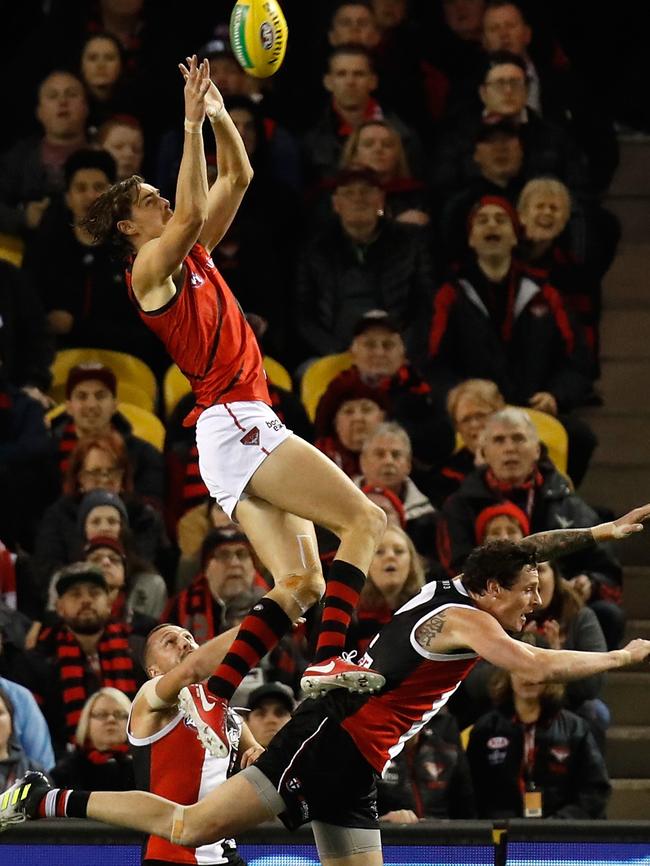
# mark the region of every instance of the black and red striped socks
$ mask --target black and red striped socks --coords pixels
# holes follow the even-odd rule
[[[209,689],[214,695],[229,701],[243,679],[279,641],[292,625],[291,619],[277,603],[266,596],[254,605],[241,624],[237,636],[224,659],[208,682]]]
[[[89,797],[91,792],[58,788],[52,788],[42,799],[37,808],[35,817],[40,818],[64,817],[73,818],[86,818]]]
[[[365,582],[365,574],[355,566],[337,558],[332,564],[329,571],[323,602],[324,606],[314,661],[318,663],[332,657],[339,656],[344,649],[350,621],[358,602],[359,596]]]

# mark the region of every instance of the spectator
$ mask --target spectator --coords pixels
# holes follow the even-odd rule
[[[364,494],[383,510],[387,517],[387,525],[395,526],[405,530],[406,522],[406,517],[404,509],[404,504],[394,492],[386,487],[364,484],[361,489]]]
[[[351,478],[360,473],[359,458],[363,444],[370,433],[386,418],[387,402],[384,394],[360,381],[354,382],[332,382],[319,402],[315,419],[316,437],[316,446],[331,459]]]
[[[130,629],[123,623],[111,621],[108,587],[102,573],[84,563],[75,563],[61,570],[56,581],[57,607],[60,623],[41,632],[36,648],[23,655],[16,678],[32,691],[41,705],[49,726],[56,754],[60,756],[67,742],[72,742],[86,698],[103,686],[113,686],[133,698],[137,690],[139,674],[129,646]]]
[[[488,506],[508,500],[515,503],[527,514],[532,533],[569,526],[573,527],[590,526],[596,522],[598,516],[571,488],[566,479],[547,461],[540,461],[540,444],[536,429],[524,411],[510,407],[491,415],[483,431],[480,450],[486,463],[467,476],[457,492],[445,501],[439,523],[439,538],[438,549],[441,559],[452,575],[462,571],[463,562],[475,545],[476,520],[481,511]],[[620,599],[621,567],[606,545],[596,545],[591,549],[562,557],[557,561],[565,575],[584,591],[584,596],[598,617],[610,649],[618,647],[622,636],[623,614],[615,600]]]
[[[360,315],[369,310],[380,308],[387,311],[399,324],[408,352],[417,357],[421,352],[421,329],[426,317],[433,284],[433,276],[425,236],[418,227],[383,219],[384,193],[376,174],[368,169],[346,169],[338,174],[332,199],[337,218],[308,244],[299,260],[296,290],[296,326],[309,357],[344,351],[352,339],[354,327]]]
[[[83,85],[77,77],[67,71],[55,70],[47,75],[39,85],[36,116],[43,129],[42,136],[19,140],[0,160],[0,231],[23,235],[37,228],[52,197],[63,190],[63,165],[71,154],[87,145],[86,127],[88,107]]]
[[[422,730],[407,742],[403,751],[389,763],[378,783],[378,808],[381,821],[401,824],[415,823],[422,819],[467,819],[476,817],[475,797],[468,762],[460,740],[459,730],[453,717],[443,709],[427,723]]]
[[[292,690],[282,682],[267,682],[253,690],[248,697],[247,705],[249,712],[246,720],[249,728],[255,740],[265,748],[276,734],[291,717],[296,706],[296,702]]]
[[[530,529],[528,517],[524,511],[512,502],[506,501],[484,508],[479,514],[476,520],[476,544],[480,545],[496,540],[504,540],[519,541],[530,533]]]
[[[499,671],[493,686],[495,709],[477,721],[471,731],[467,753],[477,798],[479,818],[547,817],[566,820],[603,818],[611,787],[603,758],[584,720],[562,707],[563,685],[555,683],[533,683],[516,674]],[[527,636],[528,641],[536,645],[540,643]],[[538,794],[537,798],[526,797],[534,792]]]
[[[397,130],[384,120],[369,120],[362,123],[349,135],[342,150],[341,165],[343,169],[357,166],[370,169],[378,175],[385,193],[385,213],[390,218],[418,225],[425,225],[429,223],[427,195],[424,183],[413,177],[400,136]]]
[[[376,427],[366,438],[362,446],[360,458],[361,476],[354,480],[361,487],[367,484],[387,488],[397,495],[403,504],[406,520],[406,531],[420,554],[430,559],[436,559],[436,512],[428,498],[416,486],[410,477],[412,462],[412,450],[408,433],[397,422],[385,422]]]
[[[4,689],[0,686],[0,784],[5,788],[11,785],[28,771],[33,770],[42,770],[42,767],[27,756],[15,734],[14,723],[14,708],[10,697]]]
[[[15,682],[0,676],[0,691],[6,694],[13,708],[12,719],[12,738],[17,741],[26,757],[35,764],[49,771],[54,765],[54,754],[50,735],[46,721],[33,696],[29,690]],[[0,633],[0,657],[2,654],[2,637]]]
[[[146,560],[156,565],[164,575],[170,573],[174,565],[170,560],[171,552],[160,513],[133,494],[132,471],[124,441],[118,433],[112,431],[107,434],[84,437],[70,454],[70,460],[63,484],[63,495],[47,509],[40,524],[34,551],[34,565],[39,586],[44,593],[54,571],[80,557],[82,541],[79,529],[79,506],[84,493],[100,489],[121,496],[126,507],[135,551]]]
[[[528,272],[513,259],[512,251],[517,242],[519,227],[516,211],[504,198],[485,196],[473,207],[468,223],[468,241],[472,253],[435,295],[429,342],[429,374],[431,382],[456,382],[476,375],[495,381],[508,403],[528,406],[560,418],[569,436],[569,474],[577,487],[583,478],[596,443],[594,435],[584,422],[570,414],[573,409],[589,402],[591,393],[590,356],[581,331],[574,328],[557,289],[532,272]]]
[[[400,133],[411,167],[417,175],[423,165],[421,145],[416,135],[393,112],[386,112],[371,95],[379,84],[370,52],[361,45],[339,45],[330,52],[323,84],[326,90],[331,96],[331,102],[317,123],[304,137],[305,156],[314,180],[320,180],[334,174],[340,162],[341,152],[346,137],[365,120],[386,120]]]
[[[394,612],[417,594],[425,583],[425,577],[422,562],[412,542],[406,532],[399,527],[389,525],[374,555],[355,615],[355,619],[350,631],[349,646],[356,650],[361,657],[373,637],[385,623],[389,622]]]
[[[447,411],[457,435],[462,439],[462,444],[444,464],[434,485],[434,501],[439,506],[450,494],[455,492],[463,481],[481,461],[479,450],[480,436],[489,415],[506,407],[505,401],[496,384],[486,379],[467,379],[450,390],[447,395]]]
[[[96,141],[99,146],[113,157],[116,167],[116,181],[122,181],[134,175],[141,175],[144,156],[144,134],[141,123],[134,117],[129,115],[117,115],[109,118],[102,123],[97,132]]]
[[[145,563],[141,563],[132,553],[130,562],[123,544],[118,537],[98,534],[88,536],[88,540],[84,548],[84,556],[87,563],[96,567],[101,571],[109,587],[109,599],[113,616],[118,619],[124,619],[131,625],[135,633],[146,636],[151,628],[157,624],[167,602],[167,592],[165,580]]]
[[[338,4],[331,17],[328,32],[328,41],[331,47],[335,48],[344,45],[354,44],[361,45],[370,50],[377,46],[380,40],[380,30],[373,10],[368,0],[345,0]]]
[[[117,37],[108,32],[97,32],[89,35],[81,48],[79,70],[80,77],[85,86],[89,105],[88,127],[91,134],[94,139],[98,130],[105,121],[117,114],[132,114],[137,101],[137,95],[125,85],[125,58],[122,45]]]
[[[164,482],[162,457],[158,450],[148,442],[133,434],[130,422],[118,411],[117,394],[117,379],[112,369],[98,362],[88,362],[71,367],[66,380],[66,411],[55,418],[51,425],[51,434],[57,453],[60,473],[63,478],[69,467],[71,454],[80,440],[88,437],[109,436],[112,431],[117,432],[122,438],[128,454],[128,459],[133,475],[133,488],[140,497],[158,507],[162,504]]]
[[[135,788],[133,764],[127,740],[127,722],[131,708],[131,701],[128,696],[114,687],[103,687],[88,698],[81,712],[75,735],[76,748],[59,761],[52,771],[51,775],[55,785],[64,788],[79,788],[90,791],[126,791]]]

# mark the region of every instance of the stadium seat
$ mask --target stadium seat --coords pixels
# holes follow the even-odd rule
[[[23,241],[19,237],[2,233],[0,233],[0,259],[5,260],[18,267],[20,267],[22,263],[24,247]]]
[[[131,424],[133,434],[146,441],[162,452],[165,438],[165,429],[159,418],[154,414],[139,406],[124,402],[119,402],[116,410],[121,413]],[[60,404],[49,411],[45,418],[49,422],[65,411],[65,404]]]
[[[292,391],[293,387],[291,376],[284,366],[270,356],[264,356],[263,363],[269,381],[278,387],[288,391]]]
[[[57,400],[57,389],[65,389],[65,384],[69,370],[76,364],[95,361],[99,362],[111,368],[120,383],[136,387],[150,397],[150,408],[155,408],[157,397],[157,385],[155,375],[145,362],[133,355],[123,352],[97,348],[75,348],[62,350],[57,353],[51,368],[53,377],[52,388],[52,397]]]
[[[568,438],[565,428],[559,420],[543,412],[527,407],[510,407],[521,409],[527,413],[537,430],[540,440],[546,445],[550,458],[555,466],[561,473],[566,475],[568,458]],[[463,445],[462,437],[457,433],[456,438],[456,450],[460,449]]]
[[[342,371],[352,366],[352,359],[349,352],[327,355],[313,362],[307,369],[302,379],[301,388],[301,399],[309,417],[313,421],[315,417],[318,402],[332,379]]]

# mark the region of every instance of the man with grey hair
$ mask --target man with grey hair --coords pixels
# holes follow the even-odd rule
[[[476,520],[483,509],[506,500],[514,503],[527,514],[532,533],[560,528],[587,527],[597,520],[596,512],[574,492],[568,480],[546,459],[540,459],[541,449],[537,430],[525,410],[509,407],[491,415],[482,434],[481,449],[485,464],[468,475],[457,492],[451,495],[444,504],[438,526],[438,549],[441,560],[451,575],[462,571],[464,560],[478,542],[476,531]],[[559,559],[558,563],[563,573],[598,616],[609,647],[618,646],[622,637],[624,618],[618,603],[621,593],[622,571],[619,563],[607,545],[599,544]]]
[[[407,532],[419,553],[427,557],[437,559],[435,539],[436,533],[436,510],[427,497],[415,484],[410,477],[412,466],[412,448],[408,432],[397,422],[385,422],[378,425],[365,441],[361,452],[360,461],[361,475],[354,479],[359,487],[385,488],[397,495],[404,505]]]

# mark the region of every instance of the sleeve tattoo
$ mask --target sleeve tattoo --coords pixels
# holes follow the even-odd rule
[[[531,549],[537,561],[541,562],[570,554],[582,549],[595,546],[596,542],[590,528],[584,529],[561,529],[537,533],[529,536],[520,542],[523,547]]]
[[[442,631],[446,623],[445,611],[434,615],[420,626],[417,628],[415,636],[418,644],[428,650],[431,644]]]

